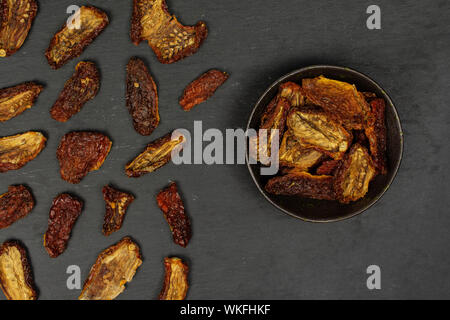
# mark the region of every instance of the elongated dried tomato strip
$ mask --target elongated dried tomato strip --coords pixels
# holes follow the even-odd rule
[[[167,258],[167,256],[164,260],[165,274],[163,287],[161,291],[159,296],[159,300],[184,300],[186,296],[189,287],[188,280],[188,275],[189,269],[187,264],[183,262],[180,258],[175,257]]]
[[[84,50],[106,27],[110,23],[106,13],[97,8],[90,6],[83,6],[74,14],[73,25],[64,24],[60,31],[56,33],[52,39],[48,48],[45,54],[49,64],[54,69],[58,69],[70,60],[81,55]],[[80,26],[76,26],[77,16],[79,17]]]
[[[36,15],[39,6],[35,0],[0,0],[0,57],[6,57],[11,55],[20,49],[27,37],[33,21]]]
[[[127,81],[126,102],[129,113],[132,117],[135,130],[142,135],[150,135],[155,130],[159,123],[160,119],[158,108],[158,97],[157,88],[155,83],[143,61],[137,58],[131,58],[127,65]]]
[[[72,229],[75,223],[82,211],[83,202],[75,197],[68,194],[59,194],[53,201],[48,220],[48,228],[44,236],[44,246],[51,258],[55,258],[64,252],[71,234]]]
[[[316,174],[319,175],[333,175],[333,174],[335,170],[339,165],[341,161],[342,160],[329,160],[322,162],[318,168],[317,167]]]
[[[120,191],[110,186],[105,186],[102,191],[103,195],[106,205],[106,211],[104,219],[103,230],[102,230],[104,235],[109,235],[114,232],[120,229],[123,223],[124,218],[128,207],[134,200],[134,196],[128,193]]]
[[[0,195],[0,229],[5,228],[9,226],[18,220],[25,217],[30,213],[34,206],[34,200],[28,188],[22,185],[8,187],[8,192]]]
[[[228,79],[228,74],[222,71],[214,69],[205,73],[195,80],[188,85],[185,89],[182,96],[179,101],[179,103],[185,111],[189,111],[191,109],[195,106],[205,101],[212,96],[217,89]]]
[[[71,132],[63,136],[57,150],[57,157],[59,161],[61,178],[70,183],[76,184],[80,182],[89,172],[97,170],[101,167],[106,158],[109,153],[112,143],[110,139],[106,135],[96,132]]]
[[[130,34],[132,42],[137,46],[142,40],[147,40],[152,49],[161,63],[172,63],[184,58],[195,53],[207,36],[208,32],[205,22],[200,21],[194,26],[185,26],[180,23],[175,16],[170,14],[165,0],[133,0],[133,11]]]
[[[378,173],[383,174],[387,174],[386,151],[386,139],[385,110],[385,100],[377,98],[370,102],[371,110],[371,118],[370,123],[365,130],[365,132],[370,144],[370,150],[373,161],[377,169]]]
[[[66,82],[62,91],[50,111],[52,118],[61,122],[65,122],[81,110],[81,109],[86,102],[94,98],[98,93],[100,86],[100,74],[94,62],[82,62],[84,61],[78,63],[75,69],[75,73]]]
[[[186,247],[191,237],[191,227],[189,218],[185,212],[183,203],[177,189],[176,183],[172,182],[168,187],[160,191],[157,196],[157,201],[159,208],[164,212],[164,216],[168,223],[173,236],[173,241],[177,244],[183,247]]]
[[[45,148],[46,139],[42,133],[30,131],[25,133],[12,136],[9,136],[0,138],[0,173],[11,170],[15,170],[19,169],[32,160]]]
[[[11,240],[3,243],[0,249],[0,287],[8,300],[36,300],[38,296],[34,285],[33,274],[26,249],[18,240]]]
[[[11,119],[19,115],[32,106],[42,90],[43,86],[33,82],[27,82],[12,87],[0,89],[0,122],[6,121]]]

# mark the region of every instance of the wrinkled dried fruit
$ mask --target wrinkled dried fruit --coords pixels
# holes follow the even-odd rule
[[[38,10],[38,6],[35,0],[0,0],[0,57],[6,57],[11,55],[20,49],[28,35],[30,28]]]
[[[371,118],[368,125],[365,130],[365,132],[370,144],[370,150],[375,167],[376,166],[378,173],[383,174],[387,174],[386,153],[386,136],[385,113],[385,100],[377,98],[370,102],[371,110]]]
[[[307,98],[315,104],[323,108],[334,120],[342,122],[347,129],[356,129],[360,130],[364,128],[368,119],[370,108],[364,97],[364,95],[357,91],[355,86],[345,82],[329,79],[322,76],[315,78],[302,80],[302,86]]]
[[[105,29],[109,22],[108,17],[105,12],[91,6],[82,6],[74,15],[74,17],[79,16],[79,26],[76,25],[77,18],[73,19],[73,24],[70,25],[64,24],[60,31],[56,33],[52,39],[48,48],[45,54],[49,64],[54,70],[59,68],[70,60],[81,55],[85,48]]]
[[[51,117],[56,120],[61,122],[65,122],[71,118],[74,115],[79,112],[85,103],[92,99],[97,95],[100,85],[100,74],[94,62],[82,62],[84,61],[78,63],[75,69],[75,73],[66,82],[62,91],[50,111]]]
[[[57,157],[59,161],[61,178],[68,182],[75,184],[79,183],[89,172],[97,170],[101,167],[109,152],[112,144],[111,140],[106,135],[96,132],[71,132],[63,136],[57,150]]]
[[[334,180],[332,176],[322,175],[316,176],[306,172],[301,172],[293,169],[291,172],[285,175],[272,178],[266,183],[265,189],[268,193],[279,195],[293,195],[315,199],[330,200],[335,200],[336,198],[333,183]]]
[[[309,108],[305,108],[301,109],[295,109],[290,112],[287,118],[287,125],[290,131],[295,137],[299,141],[304,145],[313,148],[330,156],[336,159],[341,159],[351,143],[352,139],[352,135],[345,130],[340,124],[330,119],[328,115],[321,111]]]
[[[83,203],[82,201],[68,194],[59,194],[53,201],[48,220],[48,228],[44,236],[44,245],[50,257],[55,258],[64,252],[71,234],[72,229],[75,223],[82,211]]]
[[[348,203],[352,201],[355,201],[363,197],[367,193],[370,181],[376,176],[376,170],[371,158],[366,148],[358,144],[354,144],[349,152],[345,157],[343,161],[340,165],[335,175],[335,189],[338,200],[343,203]]]
[[[279,153],[279,163],[281,166],[294,167],[301,170],[306,171],[311,167],[315,165],[323,158],[323,154],[315,149],[306,147],[301,144],[288,130],[284,135],[280,148]]]
[[[157,88],[155,83],[143,61],[137,58],[131,58],[127,65],[127,81],[126,102],[129,113],[132,117],[135,130],[142,135],[150,135],[155,130],[159,123],[160,119],[158,108],[158,97]]]
[[[9,226],[18,220],[25,217],[30,213],[34,206],[34,200],[30,192],[26,187],[22,185],[8,187],[8,192],[0,195],[0,229],[5,228]]]
[[[6,121],[19,115],[32,106],[42,90],[44,86],[31,82],[27,82],[8,88],[0,89],[0,122]]]
[[[198,78],[192,82],[185,88],[182,96],[179,101],[179,103],[185,111],[189,111],[195,106],[205,101],[211,97],[214,93],[228,78],[228,74],[217,69],[213,69],[203,74]]]
[[[190,221],[184,210],[184,206],[178,191],[176,183],[172,182],[168,187],[160,191],[157,196],[157,201],[159,208],[163,211],[165,219],[168,223],[173,236],[173,241],[177,244],[183,247],[186,247],[191,237],[191,228]]]
[[[31,131],[13,136],[9,136],[0,138],[0,173],[12,170],[16,170],[22,167],[37,156],[45,146],[46,138],[39,132]]]
[[[148,144],[145,150],[129,163],[125,167],[126,174],[130,177],[139,177],[145,174],[156,170],[168,163],[171,159],[172,151],[179,152],[183,146],[183,144],[186,140],[184,136],[180,135],[177,139],[172,139],[172,133],[168,133],[168,134]]]
[[[194,26],[185,26],[180,23],[175,16],[169,13],[165,0],[134,0],[132,21],[130,34],[132,42],[137,46],[142,40],[147,40],[149,45],[152,49],[161,63],[172,63],[184,58],[195,53],[199,48],[208,33],[205,22],[200,21]]]
[[[321,163],[321,165],[317,168],[316,173],[318,175],[333,175],[333,174],[335,170],[340,164],[342,160],[329,160]]]
[[[188,275],[189,269],[187,265],[181,259],[176,257],[168,258],[164,258],[165,274],[163,287],[159,296],[159,300],[184,300],[186,296],[189,287],[188,280]]]
[[[78,300],[112,300],[125,290],[125,284],[133,279],[137,269],[142,263],[142,259],[139,246],[133,241],[129,237],[125,237],[116,244],[104,250],[98,257],[95,263],[91,269]]]
[[[106,211],[104,219],[103,230],[102,229],[103,234],[107,236],[121,228],[128,207],[134,200],[134,196],[128,193],[120,191],[110,186],[105,186],[102,191],[103,195],[106,205]]]
[[[25,248],[17,241],[6,241],[0,248],[0,287],[8,300],[37,300],[37,293],[35,289],[31,266],[28,260],[28,256]]]
[[[282,84],[281,84],[279,88],[279,96],[285,98],[290,102],[292,107],[299,107],[304,105],[305,103],[305,97],[303,91],[303,89],[297,84],[293,82],[287,82]]]

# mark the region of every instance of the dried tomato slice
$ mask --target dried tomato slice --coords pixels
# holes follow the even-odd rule
[[[48,228],[44,236],[44,245],[50,257],[55,258],[64,252],[71,234],[72,229],[75,223],[82,211],[83,206],[83,202],[70,194],[60,194],[54,199],[50,210],[48,222]]]
[[[160,168],[169,162],[172,156],[172,151],[177,150],[181,150],[185,141],[185,137],[181,135],[176,139],[172,139],[172,133],[169,133],[164,136],[148,144],[145,150],[125,166],[125,171],[128,177],[139,177],[147,173],[152,172]]]
[[[46,139],[42,133],[30,131],[25,133],[0,138],[0,173],[11,170],[15,170],[19,169],[32,160],[42,151],[45,146]]]
[[[27,252],[24,246],[17,240],[11,240],[3,243],[0,249],[0,287],[8,300],[36,300],[38,296],[34,283],[32,270],[29,261]]]
[[[106,211],[104,219],[103,230],[103,234],[107,236],[121,228],[128,207],[134,200],[134,196],[128,193],[120,191],[110,186],[105,186],[102,191],[104,200],[106,204]]]
[[[186,263],[185,263],[179,258],[175,257],[169,258],[167,256],[164,260],[165,274],[163,287],[161,291],[159,296],[159,300],[184,300],[186,296],[189,287],[188,280],[188,275],[189,269]]]
[[[39,6],[35,0],[0,0],[0,57],[6,57],[11,55],[20,49],[27,37],[33,21],[36,15]]]
[[[34,206],[34,200],[32,195],[28,188],[22,185],[8,187],[8,192],[0,195],[0,229],[5,228],[9,226],[18,220],[25,217],[30,213]]]
[[[43,86],[33,82],[27,82],[12,87],[0,89],[0,122],[6,121],[11,119],[19,115],[32,106],[42,90],[43,90]]]
[[[100,74],[94,62],[85,62],[83,61],[78,63],[75,69],[75,73],[66,82],[62,91],[50,111],[52,118],[58,121],[65,122],[71,118],[74,115],[80,111],[84,104],[96,96],[100,87]]]
[[[157,196],[157,202],[159,207],[163,212],[165,218],[169,225],[175,243],[183,247],[186,247],[191,237],[191,231],[190,218],[185,214],[184,206],[178,191],[176,183],[172,182],[168,187],[160,191]]]
[[[68,182],[75,184],[79,183],[89,172],[97,170],[101,167],[109,152],[112,144],[111,140],[106,135],[96,132],[86,132],[71,132],[63,136],[57,150],[57,157],[59,161],[61,178]]]
[[[142,40],[147,40],[160,62],[165,64],[175,62],[197,52],[200,46],[208,34],[206,23],[202,21],[197,22],[196,26],[185,26],[180,23],[175,16],[170,14],[165,0],[134,0],[133,5],[133,14],[131,24],[130,36],[133,43],[138,46]]]
[[[160,119],[158,108],[158,95],[156,85],[147,68],[142,60],[134,57],[130,59],[127,65],[127,78],[126,101],[127,107],[132,118],[134,127],[137,132],[142,135],[150,135],[155,130],[159,123]]]
[[[385,116],[385,101],[379,98],[375,98],[370,102],[371,110],[371,120],[369,121],[369,125],[365,128],[365,132],[370,144],[370,150],[373,161],[377,169],[378,173],[383,174],[387,174],[386,147],[387,135],[386,131]]]
[[[98,257],[90,272],[78,300],[112,300],[125,290],[125,284],[132,280],[138,268],[142,263],[142,258],[139,246],[132,240],[128,237],[125,237],[116,244],[104,250]]]
[[[205,101],[213,95],[214,93],[229,77],[227,73],[216,69],[214,69],[205,73],[195,80],[188,85],[185,89],[182,96],[179,101],[179,103],[185,111],[189,111],[191,109],[195,106]]]
[[[58,69],[70,60],[81,55],[84,50],[106,27],[110,23],[106,13],[95,7],[89,6],[82,6],[75,15],[79,14],[80,22],[79,28],[74,25],[68,26],[66,22],[63,26],[60,31],[56,33],[52,39],[48,48],[45,54],[49,64],[54,69]]]

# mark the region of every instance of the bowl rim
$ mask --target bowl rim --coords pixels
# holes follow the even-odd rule
[[[340,217],[325,219],[311,219],[297,215],[283,208],[272,200],[260,186],[251,167],[249,160],[248,144],[246,150],[246,164],[253,181],[260,192],[268,202],[272,204],[277,209],[290,216],[307,222],[320,223],[325,223],[341,221],[354,217],[362,213],[372,207],[375,203],[379,201],[389,188],[395,179],[401,164],[403,156],[404,142],[404,136],[399,115],[392,99],[382,87],[374,80],[365,74],[348,67],[332,65],[323,65],[310,65],[290,72],[282,76],[273,82],[264,92],[259,98],[255,104],[249,117],[246,128],[247,132],[250,128],[250,126],[257,108],[268,93],[275,87],[279,86],[285,79],[302,72],[315,69],[331,69],[353,73],[369,81],[386,96],[388,102],[393,108],[394,117],[399,128],[400,140],[400,147],[398,161],[396,165],[393,169],[393,174],[383,190],[364,207],[350,214],[344,215]]]

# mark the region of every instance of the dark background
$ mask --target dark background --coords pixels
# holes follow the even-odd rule
[[[0,87],[7,87],[24,81],[35,80],[46,85],[34,107],[14,119],[0,124],[0,137],[30,130],[44,131],[49,142],[39,157],[20,170],[0,174],[0,193],[6,192],[10,184],[27,184],[32,190],[37,202],[35,209],[27,217],[0,231],[0,242],[12,238],[21,239],[28,249],[41,299],[76,299],[81,291],[66,288],[66,268],[73,264],[81,266],[83,282],[100,252],[126,235],[132,236],[141,246],[144,260],[135,277],[118,299],[155,299],[160,291],[164,272],[162,261],[165,256],[176,255],[187,260],[191,269],[188,299],[241,299],[450,298],[450,221],[448,193],[449,80],[450,30],[448,23],[450,8],[448,1],[263,1],[168,0],[169,9],[185,24],[194,24],[200,19],[207,21],[209,35],[198,53],[172,65],[161,65],[145,42],[135,48],[128,36],[133,1],[90,1],[108,13],[111,25],[81,55],[56,71],[50,69],[43,54],[50,40],[67,18],[66,9],[70,4],[87,4],[76,0],[40,0],[39,12],[24,46],[12,57],[0,59]],[[168,165],[158,171],[136,179],[126,178],[123,166],[141,151],[147,143],[175,128],[193,129],[193,120],[203,120],[203,128],[244,128],[256,100],[272,82],[288,72],[312,64],[332,64],[350,67],[367,74],[381,85],[394,100],[401,119],[405,137],[405,150],[402,165],[395,181],[382,199],[365,213],[349,220],[326,224],[306,223],[283,214],[272,207],[258,192],[245,165]],[[113,141],[112,150],[101,169],[89,174],[79,185],[71,185],[61,179],[55,154],[61,135],[73,130],[97,130],[107,133]],[[125,104],[125,64],[134,55],[144,58],[159,88],[161,124],[150,137],[142,137],[134,131]],[[95,61],[101,70],[102,82],[99,94],[68,122],[62,125],[49,117],[49,110],[79,59]],[[57,259],[50,259],[42,244],[52,199],[61,192],[72,192],[85,200],[85,208],[74,228],[67,250]],[[193,238],[186,250],[173,244],[168,226],[155,202],[155,194],[170,181],[177,181],[193,224]],[[177,101],[186,84],[210,68],[220,68],[230,73],[230,78],[212,99],[188,112],[182,111]],[[122,229],[109,237],[100,234],[105,209],[101,189],[108,182],[133,193],[137,198],[129,209]],[[369,291],[366,286],[366,267],[372,264],[380,265],[382,272],[382,290]],[[382,14],[382,30],[367,30],[366,25],[366,8],[371,4],[380,5]]]

